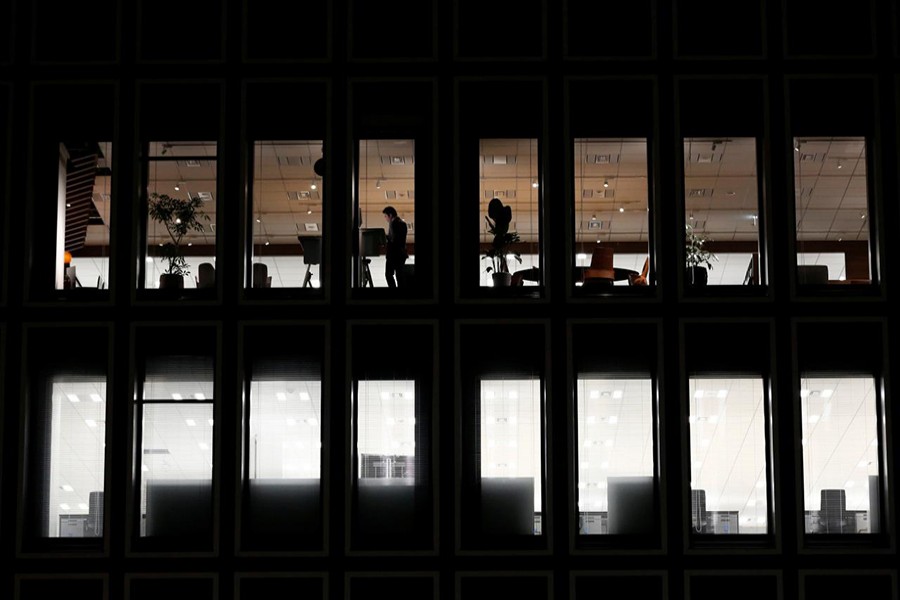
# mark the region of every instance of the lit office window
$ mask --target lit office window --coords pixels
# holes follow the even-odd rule
[[[649,250],[648,173],[647,142],[645,138],[625,139],[605,139],[582,138],[574,140],[575,212],[575,285],[586,290],[597,288],[601,290],[612,285],[650,285],[653,279],[650,270]]]
[[[250,383],[250,413],[247,446],[247,475],[249,487],[248,504],[245,513],[245,537],[286,538],[285,543],[303,546],[304,539],[317,538],[321,531],[320,489],[321,469],[321,381],[275,380],[263,380]]]
[[[358,534],[385,536],[396,535],[409,536],[415,534],[416,518],[416,493],[420,469],[425,470],[425,461],[416,445],[417,421],[415,380],[369,380],[357,382],[356,415],[356,450],[357,508],[356,519]]]
[[[538,286],[542,284],[540,252],[540,187],[538,141],[534,139],[481,139],[479,143],[479,164],[480,202],[479,219],[481,267],[480,283],[481,287]]]
[[[805,532],[812,534],[848,534],[881,532],[880,503],[877,396],[875,382],[871,377],[834,377],[830,378],[801,378],[801,403]]]
[[[685,217],[685,284],[691,286],[716,285],[759,285],[764,282],[760,258],[760,191],[757,164],[757,144],[755,138],[686,138],[684,142]]]
[[[319,450],[321,446],[321,383],[309,381],[254,381],[251,386],[249,465],[249,479],[254,480],[319,479],[321,470],[321,459]]]
[[[359,140],[357,202],[358,251],[355,282],[357,287],[409,287],[414,274],[415,252],[415,143],[412,139]],[[388,216],[384,212],[389,206],[397,213],[394,222],[388,222]]]
[[[799,285],[871,283],[868,192],[867,186],[866,141],[863,137],[842,137],[794,138],[794,162],[798,281]]]
[[[321,248],[323,236],[323,178],[316,170],[316,164],[322,170],[322,141],[262,141],[254,143],[251,216],[253,235],[249,286],[256,288],[318,288],[321,284]]]
[[[141,266],[140,285],[147,289],[215,288],[217,177],[217,142],[149,142],[144,163],[146,182],[146,251]]]
[[[44,537],[65,538],[101,537],[103,533],[103,505],[106,427],[106,382],[101,379],[68,379],[53,381],[49,422],[49,475],[47,520]]]
[[[480,466],[482,514],[482,532],[490,534],[529,534],[540,535],[542,531],[542,465],[541,388],[539,379],[482,380],[480,390]]]
[[[214,416],[212,370],[211,361],[184,356],[181,361],[173,357],[155,362],[144,382],[140,408],[141,421],[140,488],[140,536],[145,537],[172,538],[193,538],[198,543],[206,542],[211,530],[212,474]],[[177,371],[179,376],[166,375]]]
[[[55,269],[55,289],[70,289],[85,288],[106,289],[109,277],[109,251],[111,224],[111,206],[112,142],[95,142],[83,143],[67,142],[59,145],[59,154],[57,188],[57,203]]]
[[[583,535],[610,534],[633,534],[650,533],[655,525],[654,490],[653,394],[652,382],[648,379],[584,379],[577,380],[577,436],[579,533]]]
[[[693,534],[766,534],[768,530],[768,513],[766,415],[764,384],[761,378],[690,378],[689,416],[691,475],[691,530]]]

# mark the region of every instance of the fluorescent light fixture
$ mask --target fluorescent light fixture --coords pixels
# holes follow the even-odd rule
[[[618,417],[614,415],[613,415],[608,418],[608,423],[611,425],[616,425],[618,422]]]
[[[717,393],[717,398],[722,399],[726,398],[729,392],[725,389],[719,389]]]
[[[821,396],[824,398],[829,398],[831,397],[833,393],[833,389],[825,389],[821,390]]]
[[[300,391],[299,396],[302,401],[309,401],[310,399],[310,395],[306,392],[301,392]]]
[[[103,398],[98,394],[93,392],[90,396],[91,400],[96,403],[100,403],[103,402]]]
[[[510,390],[507,395],[509,399],[514,399],[512,400],[518,399],[518,394],[517,390]]]
[[[276,395],[276,399],[279,401],[286,401],[287,397],[285,393],[283,392],[277,392]]]
[[[596,424],[596,417],[594,416],[591,416],[587,417],[586,421],[588,425],[592,425]]]
[[[305,420],[305,423],[310,426],[317,426],[319,421],[315,418],[309,418]]]
[[[183,400],[183,396],[179,393],[172,393],[171,395],[173,400],[179,401]]]
[[[704,391],[701,389],[697,389],[694,394],[694,398],[699,399],[703,398],[704,396]]]
[[[194,395],[194,399],[200,401],[205,400],[205,395],[202,393],[195,393]]]
[[[576,255],[576,259],[582,261],[584,261],[588,259],[588,255],[585,253],[580,253]]]
[[[71,485],[67,484],[65,484],[61,486],[61,488],[62,490],[68,492],[72,492],[75,490],[74,489]]]
[[[59,506],[61,509],[67,511],[71,509],[70,505],[66,503],[61,503]]]
[[[805,398],[809,396],[810,392],[810,390],[806,389],[802,389],[801,388],[800,393],[801,398]]]
[[[80,399],[77,394],[71,393],[66,394],[66,395],[69,401],[73,403],[79,403]]]
[[[615,399],[622,399],[623,397],[623,390],[614,390],[612,393],[612,398]]]
[[[97,427],[97,423],[95,420],[91,419],[87,419],[86,418],[85,423],[89,428],[95,428]]]
[[[820,415],[816,414],[808,416],[808,422],[813,424],[818,422],[820,418]]]
[[[203,442],[199,442],[198,445],[199,449],[204,450],[209,450],[209,445]]]
[[[149,264],[153,264],[154,260],[153,257],[149,256],[148,255],[145,259],[145,263]]]
[[[195,427],[196,425],[196,421],[193,419],[186,419],[185,421],[187,426],[191,427]]]
[[[589,398],[592,399],[599,399],[601,393],[597,390],[591,390],[589,394]]]

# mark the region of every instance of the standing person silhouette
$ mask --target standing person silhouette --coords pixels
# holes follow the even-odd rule
[[[406,223],[399,217],[395,208],[387,205],[382,211],[388,226],[386,253],[385,275],[388,287],[393,288],[397,287],[399,280],[402,276],[400,272],[408,257],[406,245],[408,227]]]

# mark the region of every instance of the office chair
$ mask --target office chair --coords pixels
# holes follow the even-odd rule
[[[302,287],[304,288],[312,286],[311,281],[312,277],[311,270],[311,265],[319,265],[321,262],[321,237],[309,236],[298,236],[298,240],[300,244],[303,255],[303,261],[307,266]]]

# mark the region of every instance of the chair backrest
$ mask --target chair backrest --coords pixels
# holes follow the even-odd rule
[[[261,288],[266,287],[267,276],[267,265],[264,263],[254,263],[252,267],[252,287],[257,288]]]
[[[316,265],[321,263],[321,242],[322,238],[317,236],[298,236],[298,240],[300,243],[303,254],[303,263],[309,265]]]
[[[198,288],[210,288],[215,287],[215,267],[210,263],[201,263],[198,267],[198,273],[197,284]]]

